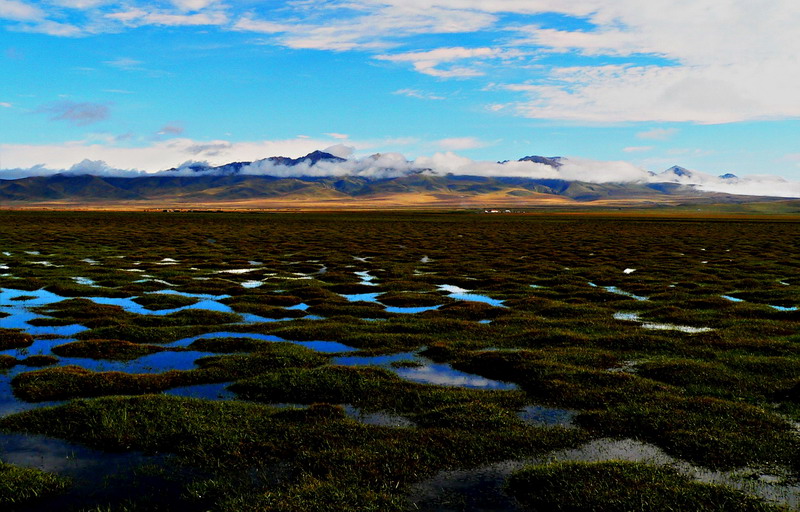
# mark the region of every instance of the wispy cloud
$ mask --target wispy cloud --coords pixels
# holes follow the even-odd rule
[[[13,106],[13,104],[8,102],[0,102],[0,107],[5,108],[12,108]]]
[[[227,141],[196,141],[189,139],[173,139],[138,148],[113,148],[76,142],[59,146],[36,146],[0,145],[5,159],[16,163],[38,159],[36,163],[0,170],[0,179],[11,179],[27,176],[47,175],[61,172],[107,176],[138,176],[148,169],[166,175],[197,175],[196,165],[217,165],[233,161],[252,161],[240,171],[244,174],[282,177],[357,176],[375,178],[391,178],[421,172],[443,175],[448,174],[493,177],[513,177],[535,179],[556,179],[594,183],[630,183],[643,185],[666,182],[689,186],[702,191],[782,197],[800,197],[800,182],[792,182],[776,176],[747,176],[728,179],[697,171],[678,174],[668,171],[653,173],[626,161],[601,161],[574,157],[561,159],[559,168],[530,161],[510,161],[503,163],[472,160],[448,150],[410,160],[399,153],[379,153],[368,156],[354,156],[354,147],[337,144],[328,146],[322,141],[298,137],[290,140],[235,143]],[[265,154],[299,157],[319,148],[345,159],[341,161],[302,162],[298,165],[289,166],[264,158]],[[62,165],[53,164],[68,159],[73,161]],[[93,153],[92,158],[78,158],[88,153]],[[165,161],[185,163],[164,165]],[[216,172],[210,168],[206,173]]]
[[[649,151],[653,149],[653,146],[631,146],[623,148],[623,151],[627,153],[640,152],[644,152]]]
[[[45,15],[44,11],[30,4],[15,0],[0,0],[0,19],[19,21],[37,21],[43,19]]]
[[[512,93],[515,99],[496,103],[501,111],[527,117],[585,122],[689,122],[707,124],[770,119],[794,119],[800,117],[800,68],[797,64],[800,42],[796,34],[800,13],[795,0],[772,0],[766,4],[744,0],[695,0],[675,9],[674,0],[582,0],[570,2],[541,0],[330,0],[323,2],[227,2],[212,0],[167,0],[157,3],[135,0],[122,3],[103,0],[0,0],[0,17],[8,28],[66,37],[84,36],[145,26],[207,27],[264,34],[262,43],[291,48],[349,52],[407,66],[420,73],[442,79],[465,78],[480,80],[496,69],[506,72],[497,88]],[[549,13],[580,20],[580,29],[554,28],[537,15]],[[534,70],[526,57],[568,55],[566,60],[551,59]],[[483,46],[469,49],[461,46],[465,34],[475,35]],[[420,36],[434,36],[441,48],[420,47]]]
[[[189,14],[181,13],[174,13],[156,10],[154,11],[135,8],[133,9],[106,14],[106,18],[123,23],[128,26],[135,27],[150,25],[167,26],[214,26],[225,25],[229,20],[228,16],[222,11],[197,12]]]
[[[110,115],[110,110],[109,106],[105,104],[85,102],[75,102],[68,100],[64,100],[47,104],[38,108],[36,112],[48,114],[53,121],[66,121],[79,126],[83,126],[106,120]]]
[[[104,61],[105,64],[119,69],[128,70],[137,70],[141,69],[142,62],[138,60],[133,59],[124,57],[121,57],[116,59],[108,61]]]
[[[656,140],[666,140],[670,138],[678,132],[678,130],[674,128],[657,128],[637,133],[636,137],[641,139]]]
[[[159,135],[168,135],[172,136],[179,135],[183,134],[185,130],[181,124],[177,123],[169,123],[163,127],[156,133]]]
[[[447,99],[443,96],[440,96],[433,93],[424,92],[419,90],[413,89],[400,89],[393,92],[392,94],[405,96],[408,97],[426,100],[443,100]]]
[[[506,60],[518,58],[524,55],[522,51],[484,47],[476,48],[454,47],[444,47],[431,50],[393,54],[376,55],[375,59],[394,62],[410,62],[416,71],[424,74],[442,78],[463,78],[481,76],[485,73],[474,66],[454,66],[443,69],[439,67],[441,64],[467,60],[477,62],[493,59],[499,59]]]

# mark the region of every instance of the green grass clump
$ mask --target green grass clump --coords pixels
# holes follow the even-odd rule
[[[478,352],[463,355],[452,364],[457,369],[494,379],[517,383],[528,395],[544,403],[583,409],[592,408],[600,404],[608,405],[643,400],[655,393],[669,389],[666,385],[628,373],[607,371],[601,367],[609,366],[615,359],[606,352],[587,349],[563,349],[559,350],[525,350]]]
[[[192,342],[189,346],[192,350],[205,352],[220,353],[255,352],[263,349],[268,350],[270,346],[274,345],[274,342],[245,337],[222,337],[218,338],[201,338]]]
[[[58,358],[50,355],[33,355],[25,358],[20,361],[21,364],[26,366],[33,367],[40,367],[53,365],[58,363]]]
[[[62,477],[35,469],[23,468],[6,463],[0,462],[0,507],[7,511],[20,510],[33,505],[36,501],[63,493],[70,486],[70,481]]]
[[[707,467],[727,469],[753,464],[785,464],[790,465],[795,463],[800,446],[790,424],[778,415],[748,404],[706,397],[684,397],[663,393],[645,401],[613,405],[604,410],[585,413],[578,416],[577,423],[597,434],[618,437],[630,437],[650,442],[659,446],[672,455]]]
[[[76,337],[82,340],[103,339],[115,339],[144,344],[166,344],[184,338],[199,335],[208,331],[208,327],[203,325],[183,326],[161,327],[147,327],[125,324],[123,325],[96,328],[81,332]]]
[[[32,336],[19,330],[15,329],[0,328],[0,350],[4,350],[29,347],[34,341]]]
[[[762,512],[786,510],[727,487],[696,482],[672,469],[633,462],[609,461],[605,462],[561,462],[527,467],[512,474],[507,483],[507,491],[529,511],[614,512],[668,512],[680,510],[702,512]]]
[[[119,360],[129,360],[165,350],[164,348],[158,346],[141,344],[120,340],[106,340],[96,339],[94,340],[87,340],[77,341],[55,346],[51,349],[54,354],[64,357],[74,357],[96,359]]]
[[[145,308],[152,310],[157,310],[174,309],[198,303],[198,299],[181,295],[171,294],[152,293],[138,296],[132,300]]]
[[[753,374],[738,371],[718,362],[712,362],[678,359],[661,359],[646,362],[637,366],[637,374],[652,379],[683,387],[689,394],[703,396],[713,396],[723,398],[730,398],[743,397],[762,400],[776,391],[780,383],[770,376]]]
[[[389,371],[375,367],[324,366],[319,368],[303,369],[294,368],[268,373],[234,383],[229,388],[244,398],[273,403],[287,402],[292,403],[306,403],[327,402],[336,404],[347,403],[369,410],[389,410],[400,412],[424,411],[448,405],[475,401],[490,404],[496,404],[515,409],[524,405],[524,394],[516,391],[489,391],[421,384],[405,381]]]
[[[58,407],[38,409],[0,419],[0,428],[55,436],[104,450],[134,450],[177,454],[184,464],[202,468],[206,477],[186,489],[197,509],[230,512],[268,510],[326,511],[333,509],[351,512],[366,510],[400,511],[404,506],[404,494],[408,485],[444,469],[476,466],[506,459],[533,455],[560,448],[574,447],[587,440],[587,436],[577,430],[526,428],[475,431],[469,428],[391,428],[362,425],[344,416],[339,408],[318,405],[305,409],[282,410],[262,405],[238,401],[219,402],[154,395],[138,397],[113,397],[73,401]],[[250,476],[246,480],[232,478],[230,474]],[[259,468],[268,472],[262,477],[253,471]],[[273,474],[284,475],[275,481],[268,479]]]
[[[96,372],[72,365],[22,373],[10,381],[15,395],[24,400],[34,402],[114,395],[134,395],[156,393],[176,387],[222,382],[249,377],[268,371],[293,367],[311,367],[323,364],[329,359],[306,348],[288,343],[273,343],[262,348],[258,354],[244,356],[214,356],[198,359],[199,370],[173,370],[157,374],[132,374],[121,372]]]
[[[11,380],[11,384],[16,396],[26,401],[33,402],[61,400],[79,397],[91,397],[120,394],[140,394],[157,393],[170,388],[207,382],[201,376],[189,371],[171,371],[160,374],[129,374],[121,372],[94,372],[77,366],[69,365],[63,367],[51,368],[19,374]]]

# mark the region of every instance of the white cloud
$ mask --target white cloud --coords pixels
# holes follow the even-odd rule
[[[183,133],[185,129],[180,123],[169,123],[163,127],[156,133],[159,135],[171,135],[171,136],[184,134]]]
[[[110,0],[49,0],[53,4],[69,8],[82,10],[96,7],[110,3]]]
[[[126,25],[133,27],[149,25],[174,26],[188,26],[225,25],[228,21],[228,17],[223,11],[216,11],[202,12],[191,14],[178,14],[162,11],[151,11],[136,8],[125,11],[121,11],[107,14],[106,18],[124,23]]]
[[[632,183],[643,184],[668,182],[695,187],[699,190],[744,195],[763,195],[779,197],[800,197],[800,183],[773,176],[748,176],[731,179],[724,179],[701,172],[676,173],[668,171],[655,175],[631,163],[622,161],[599,161],[574,157],[561,159],[559,168],[529,161],[511,161],[504,163],[471,160],[449,151],[421,157],[409,162],[401,153],[380,153],[365,157],[354,157],[356,147],[339,144],[325,146],[324,141],[298,137],[294,139],[245,143],[233,143],[226,141],[196,141],[189,139],[175,139],[157,142],[144,148],[117,148],[77,141],[59,146],[42,146],[0,145],[4,158],[13,168],[0,170],[0,179],[11,179],[27,176],[47,175],[60,172],[106,176],[137,176],[146,171],[161,171],[173,167],[177,169],[164,173],[171,175],[196,175],[197,171],[188,168],[195,164],[219,165],[233,161],[252,161],[240,171],[248,175],[265,175],[281,177],[346,176],[385,178],[403,176],[413,172],[425,172],[440,175],[454,174],[471,176],[569,180],[593,183]],[[268,155],[299,157],[320,148],[345,160],[335,162],[322,160],[313,165],[308,160],[291,167],[263,158]],[[91,153],[91,159],[79,157]],[[185,162],[176,166],[175,162]]]
[[[172,0],[173,5],[174,5],[179,9],[183,11],[198,11],[206,8],[216,3],[216,0]]]
[[[442,100],[446,99],[445,97],[436,95],[432,93],[425,92],[414,89],[399,89],[391,94],[406,96],[408,97],[426,100]]]
[[[291,25],[284,24],[261,20],[257,20],[247,17],[243,17],[236,22],[233,27],[234,30],[249,32],[253,32],[269,34],[291,31]]]
[[[775,0],[764,5],[742,0],[698,0],[677,6],[669,0],[652,0],[645,3],[628,0],[587,0],[579,3],[592,7],[588,19],[598,27],[592,31],[562,31],[529,26],[518,29],[525,42],[556,52],[574,51],[587,55],[629,56],[635,54],[655,56],[665,60],[664,64],[650,65],[586,66],[570,68],[556,68],[541,80],[525,84],[529,100],[517,105],[517,111],[525,116],[592,121],[688,121],[699,123],[725,123],[750,120],[800,117],[800,98],[791,92],[800,86],[800,70],[796,57],[800,50],[800,41],[792,27],[800,23],[800,10],[794,0]],[[553,5],[554,12],[566,12]]]
[[[11,103],[7,102],[0,102],[0,107],[5,108],[12,108],[13,106]]]
[[[153,140],[147,146],[134,147],[118,145],[122,141],[116,138],[104,137],[95,140],[75,141],[59,144],[0,144],[3,166],[7,168],[32,168],[39,165],[51,169],[67,169],[84,160],[103,161],[113,168],[130,169],[153,172],[173,167],[190,158],[196,160],[206,160],[213,165],[220,165],[234,161],[253,161],[270,156],[298,157],[318,149],[337,145],[339,141],[297,136],[292,139],[237,142],[222,140],[199,141],[187,138],[173,138],[165,140]],[[363,149],[379,142],[371,143],[348,141],[349,146]]]
[[[79,126],[83,126],[102,121],[108,118],[110,114],[110,110],[108,105],[88,102],[76,102],[69,100],[63,100],[44,105],[38,108],[36,112],[49,114],[52,121],[66,121]]]
[[[37,7],[17,0],[0,0],[0,19],[4,19],[18,21],[36,21],[41,20],[44,16],[44,12]]]
[[[443,63],[464,60],[476,60],[499,59],[506,60],[518,58],[524,55],[521,51],[486,47],[475,48],[453,47],[444,47],[431,50],[393,54],[377,55],[375,59],[394,62],[411,62],[416,72],[443,78],[460,78],[480,76],[485,73],[474,67],[456,66],[446,69],[438,68]]]
[[[320,5],[315,3],[312,9],[306,11],[298,9],[299,18],[285,23],[259,19],[252,15],[243,16],[233,27],[238,30],[271,33],[286,32],[277,39],[278,43],[291,48],[340,51],[355,50],[376,50],[395,46],[400,39],[419,34],[440,34],[473,32],[491,27],[496,20],[496,16],[476,9],[452,9],[435,5],[415,6],[400,2],[390,3],[353,2],[347,1]],[[335,16],[337,10],[347,12],[347,16]]]
[[[344,140],[342,139],[347,139],[350,137],[346,134],[337,133],[333,132],[335,133],[327,133],[323,134],[326,135],[335,139]]]
[[[104,63],[110,66],[125,70],[135,70],[140,69],[142,62],[134,59],[123,57],[122,57],[109,61],[104,61]]]
[[[643,182],[648,180],[649,176],[647,171],[628,162],[620,161],[601,161],[579,158],[570,158],[565,160],[559,169],[559,173],[562,179],[582,181],[597,183],[620,182]]]
[[[265,43],[300,49],[367,52],[386,62],[405,63],[420,73],[438,78],[476,78],[503,69],[503,89],[517,93],[517,101],[497,103],[488,108],[528,117],[590,122],[658,121],[663,122],[726,123],[755,120],[800,118],[800,66],[799,9],[795,0],[756,2],[749,0],[697,0],[675,4],[674,0],[575,0],[567,2],[556,0],[333,0],[322,2],[224,2],[213,0],[170,0],[156,4],[139,0],[121,3],[104,0],[53,0],[37,3],[20,0],[0,0],[0,19],[11,20],[7,28],[70,37],[148,25],[167,26],[209,26],[266,34]],[[591,57],[574,66],[547,64],[534,68],[524,58],[559,53]],[[582,29],[561,29],[538,23],[540,19],[527,16],[547,13],[580,18]],[[443,48],[391,54],[391,49],[419,43],[419,36],[435,35]],[[476,34],[485,46],[477,49],[452,46],[464,34]],[[416,90],[400,88],[413,98]],[[420,93],[429,100],[439,98]]]
[[[340,158],[348,158],[352,156],[355,150],[354,147],[343,144],[337,144],[326,148],[322,151],[331,154]]]
[[[644,152],[649,151],[653,149],[653,146],[631,146],[623,148],[623,151],[627,153],[638,152]]]
[[[66,23],[62,23],[48,20],[44,20],[30,25],[23,25],[18,28],[21,30],[27,32],[38,33],[60,37],[77,37],[85,34],[78,26]]]

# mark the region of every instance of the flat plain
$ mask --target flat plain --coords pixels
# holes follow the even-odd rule
[[[0,212],[0,327],[0,504],[4,510],[172,510],[782,510],[800,507],[800,334],[800,218],[790,217],[607,214],[347,213],[7,212]]]

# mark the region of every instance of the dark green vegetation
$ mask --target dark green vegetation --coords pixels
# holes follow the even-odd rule
[[[722,486],[697,483],[669,468],[651,466],[641,463],[611,461],[595,463],[565,462],[528,467],[513,474],[508,481],[508,491],[530,511],[564,511],[631,512],[644,511],[661,512],[681,510],[701,512],[761,512],[783,510]]]
[[[744,467],[796,477],[800,474],[800,442],[792,423],[800,420],[800,323],[799,226],[793,219],[693,218],[440,214],[234,214],[0,213],[1,264],[8,266],[0,287],[20,290],[23,305],[43,289],[71,298],[29,308],[41,316],[29,322],[39,329],[85,326],[77,341],[51,340],[46,351],[66,360],[43,359],[36,346],[44,337],[10,329],[0,330],[0,367],[51,365],[48,369],[16,368],[12,384],[17,397],[28,402],[71,400],[0,419],[1,429],[54,436],[105,450],[166,454],[170,459],[163,472],[180,489],[164,510],[403,510],[409,486],[445,470],[475,468],[510,459],[537,457],[598,438],[633,438],[655,445],[677,459],[720,471]],[[726,488],[700,485],[666,468],[619,463],[546,465],[512,478],[511,491],[526,505],[546,511],[554,499],[567,510],[629,510],[637,502],[652,510],[743,510],[770,510],[769,505]],[[125,372],[75,366],[72,357],[126,365],[151,357],[177,358],[195,352],[196,366]],[[572,428],[528,424],[516,413],[528,404],[579,411]],[[205,400],[147,393],[213,384],[226,385],[238,400]],[[401,417],[409,426],[365,424],[347,414],[353,406],[363,413]],[[432,361],[469,374],[471,380],[425,379]],[[449,284],[502,302],[502,307],[453,297],[438,287]],[[358,351],[329,355],[291,342],[337,342]],[[150,509],[133,492],[97,507]],[[373,357],[396,354],[380,367],[355,365],[339,356]],[[584,480],[594,482],[579,499],[582,507],[571,508],[568,493]],[[553,482],[552,490],[529,494],[527,481]],[[478,389],[490,379],[515,384],[517,389]],[[191,308],[216,296],[217,311]],[[120,299],[125,306],[96,303],[96,297]],[[401,308],[440,308],[412,314]],[[145,314],[149,311],[181,309],[167,314]],[[270,334],[288,342],[257,339]],[[180,339],[219,333],[175,344]],[[161,293],[167,288],[187,295]]]
[[[69,485],[68,480],[57,476],[33,469],[22,468],[0,462],[0,506],[4,511],[24,510],[26,506],[30,505],[41,499],[56,495],[64,491]]]

